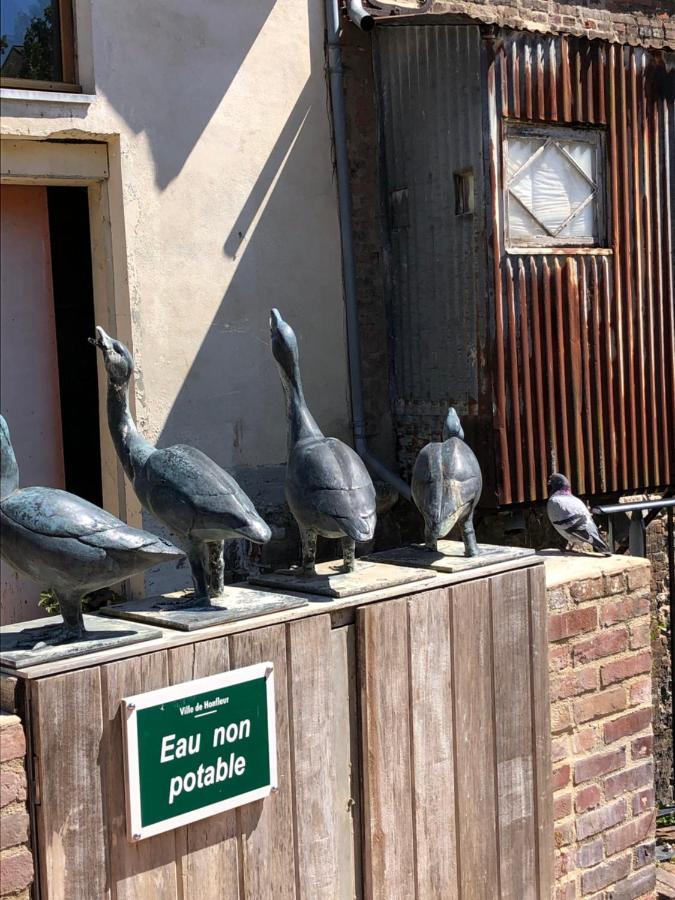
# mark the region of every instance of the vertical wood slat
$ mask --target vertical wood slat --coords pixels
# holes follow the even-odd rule
[[[446,590],[441,589],[414,598],[408,603],[412,765],[413,805],[415,820],[416,880],[416,895],[418,899],[456,897],[458,892],[453,745],[452,669],[449,601]]]
[[[120,702],[122,698],[164,687],[169,683],[167,652],[160,651],[108,664],[101,668],[103,727],[101,742],[101,754],[104,760],[102,790],[106,805],[106,818],[109,826],[108,843],[110,859],[111,900],[134,900],[138,897],[157,896],[171,900],[178,897],[175,832],[169,831],[134,843],[126,840],[126,803],[123,788],[125,781],[122,748],[122,731]]]
[[[500,896],[498,859],[501,851],[497,827],[495,755],[493,717],[485,712],[493,708],[492,648],[490,638],[491,624],[489,586],[486,580],[462,584],[450,588],[453,643],[453,663],[456,784],[455,788],[459,866],[460,897],[464,900],[493,900]],[[493,780],[487,777],[485,773],[493,773]],[[482,812],[479,818],[475,813],[478,808]]]
[[[179,900],[239,900],[239,862],[237,828],[237,813],[233,810],[195,822],[176,831]],[[177,684],[216,674],[230,670],[227,638],[218,638],[168,650],[168,659],[170,683]]]
[[[335,763],[333,755],[333,738],[332,667],[328,664],[332,656],[330,615],[322,615],[303,619],[286,625],[291,765],[293,776],[293,791],[295,834],[296,897],[300,900],[335,900],[338,875],[337,842],[335,808],[336,800]]]
[[[509,349],[510,363],[510,378],[511,394],[510,398],[511,418],[513,434],[513,456],[515,467],[516,492],[512,499],[516,502],[521,502],[525,499],[524,482],[524,472],[522,452],[523,440],[521,425],[521,394],[519,372],[518,338],[516,321],[514,280],[511,260],[507,258],[506,267],[506,293]]]
[[[90,668],[34,681],[32,717],[35,753],[37,760],[41,802],[36,808],[38,857],[36,861],[43,900],[103,900],[110,897],[103,790],[99,757],[103,734],[100,669]],[[73,817],[73,798],[77,798],[77,822]]]
[[[542,318],[540,306],[539,277],[535,258],[530,258],[530,290],[532,310],[532,325],[534,368],[537,411],[537,427],[539,451],[539,470],[540,476],[538,486],[540,496],[546,496],[547,486],[548,467],[546,449],[546,432],[544,390],[543,385],[544,369],[542,349],[543,341]]]
[[[523,375],[523,401],[525,417],[525,443],[528,465],[527,471],[528,483],[528,497],[536,496],[535,437],[533,423],[533,408],[534,399],[531,384],[531,367],[529,330],[529,318],[531,314],[531,303],[527,293],[525,269],[522,257],[518,262],[518,302],[520,317],[520,351],[521,367]]]
[[[495,753],[500,861],[501,900],[535,900],[541,894],[537,887],[536,828],[533,781],[534,759],[532,716],[532,696],[529,653],[523,653],[522,648],[530,646],[529,595],[522,571],[492,577],[490,581],[490,598],[493,648]]]
[[[585,474],[587,488],[590,493],[596,493],[596,469],[594,448],[598,446],[600,442],[593,429],[594,424],[598,429],[598,422],[594,420],[598,412],[593,409],[591,398],[591,358],[596,349],[594,339],[593,318],[589,321],[588,310],[593,297],[590,292],[590,288],[586,261],[583,257],[579,262],[579,270],[580,274],[578,295],[579,309],[580,344],[582,356],[583,410],[580,430],[584,430],[585,425],[584,445],[587,451],[586,469]]]
[[[598,481],[597,488],[604,493],[609,490],[607,470],[607,462],[609,455],[606,443],[606,428],[613,427],[613,421],[605,422],[604,400],[605,392],[603,375],[606,373],[609,380],[611,363],[608,359],[603,361],[601,339],[602,328],[601,323],[601,297],[597,259],[591,260],[591,272],[589,290],[593,290],[591,303],[592,315],[593,367],[592,381],[595,389],[593,393],[593,400],[589,399],[587,404],[590,411],[592,401],[595,406],[597,437],[597,448],[593,469],[597,467]],[[606,321],[603,326],[609,333],[610,324]],[[592,427],[592,420],[589,414],[589,423]]]
[[[571,401],[572,427],[574,443],[574,468],[571,461],[568,471],[575,470],[577,489],[582,493],[586,493],[585,474],[585,459],[582,416],[582,352],[579,328],[579,287],[577,261],[574,257],[568,257],[566,264],[566,294],[568,318],[568,355],[570,363]]]
[[[365,895],[370,900],[406,900],[415,896],[415,850],[410,748],[410,707],[407,640],[407,600],[401,599],[358,609],[359,673],[360,677],[364,807],[363,812],[364,846],[363,863]]]
[[[277,900],[294,900],[296,892],[294,837],[294,822],[290,754],[286,635],[284,625],[275,625],[262,629],[231,635],[229,639],[230,666],[234,669],[270,660],[274,666],[277,751],[277,765],[279,789],[269,798],[245,805],[237,810],[241,846],[242,888],[241,900],[257,900],[262,897],[273,897]]]
[[[543,286],[546,354],[547,366],[547,398],[548,420],[549,463],[551,471],[557,471],[560,467],[560,461],[556,450],[560,445],[558,441],[555,405],[555,371],[554,367],[555,353],[553,335],[553,297],[551,271],[546,257],[543,262]]]

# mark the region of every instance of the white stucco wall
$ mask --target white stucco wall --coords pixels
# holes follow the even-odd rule
[[[69,138],[103,137],[119,145],[123,201],[111,227],[124,228],[134,348],[137,362],[137,413],[147,437],[162,444],[179,441],[194,442],[224,465],[251,466],[284,463],[286,438],[283,399],[276,369],[269,349],[268,312],[277,305],[298,332],[307,399],[323,430],[350,439],[347,371],[336,193],[333,179],[323,53],[323,3],[319,0],[179,0],[76,0],[80,76],[84,91],[97,94],[91,105],[3,101],[2,136]]]

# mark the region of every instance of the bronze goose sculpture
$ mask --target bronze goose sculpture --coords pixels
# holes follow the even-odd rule
[[[363,462],[353,449],[336,438],[324,436],[311,414],[305,401],[300,373],[298,345],[294,331],[283,319],[278,310],[272,309],[270,321],[273,354],[277,363],[286,398],[288,425],[288,456],[285,489],[288,504],[299,526],[302,543],[302,561],[304,574],[315,574],[317,535],[342,539],[344,568],[347,572],[355,569],[355,543],[369,541],[373,538],[376,521],[376,496],[373,483]]]
[[[473,523],[473,513],[482,492],[482,478],[478,461],[471,448],[463,441],[464,433],[458,416],[454,408],[450,406],[444,426],[442,442],[428,443],[419,453],[413,468],[411,488],[413,499],[423,517],[425,525],[425,542],[428,549],[436,551],[438,540],[448,534],[455,525],[461,525],[466,556],[475,556],[479,554]]]
[[[188,554],[195,591],[193,603],[209,603],[210,597],[222,594],[224,587],[223,541],[243,538],[259,544],[269,542],[271,535],[270,528],[257,513],[250,499],[229,474],[201,451],[189,445],[179,445],[158,449],[148,442],[139,432],[131,414],[128,395],[129,383],[134,367],[133,358],[125,345],[109,336],[101,327],[96,327],[96,339],[91,339],[102,352],[108,379],[107,409],[110,432],[119,458],[139,500],[144,508],[170,529],[188,541]]]
[[[86,634],[81,607],[82,596],[125,579],[157,564],[184,557],[183,551],[150,533],[129,526],[104,510],[77,496],[62,490],[45,487],[19,487],[19,472],[6,421],[0,415],[0,449],[1,457],[0,520],[2,527],[1,557],[17,571],[52,589],[57,597],[64,625],[52,634],[51,640],[75,640]]]

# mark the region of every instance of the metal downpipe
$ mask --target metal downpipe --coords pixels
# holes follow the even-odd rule
[[[353,242],[352,211],[344,102],[342,56],[339,42],[340,26],[340,16],[338,0],[325,0],[327,55],[335,153],[346,319],[351,404],[355,449],[367,465],[377,476],[390,485],[404,498],[411,500],[410,486],[368,451],[365,429],[365,416],[363,400],[360,343]]]

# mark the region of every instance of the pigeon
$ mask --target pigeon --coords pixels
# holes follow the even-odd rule
[[[567,478],[559,473],[553,473],[549,479],[548,486],[550,493],[546,508],[549,520],[554,527],[573,547],[577,546],[590,545],[596,550],[601,552],[605,555],[611,555],[609,548],[600,535],[597,527],[588,509],[582,500],[572,494],[570,484]]]

